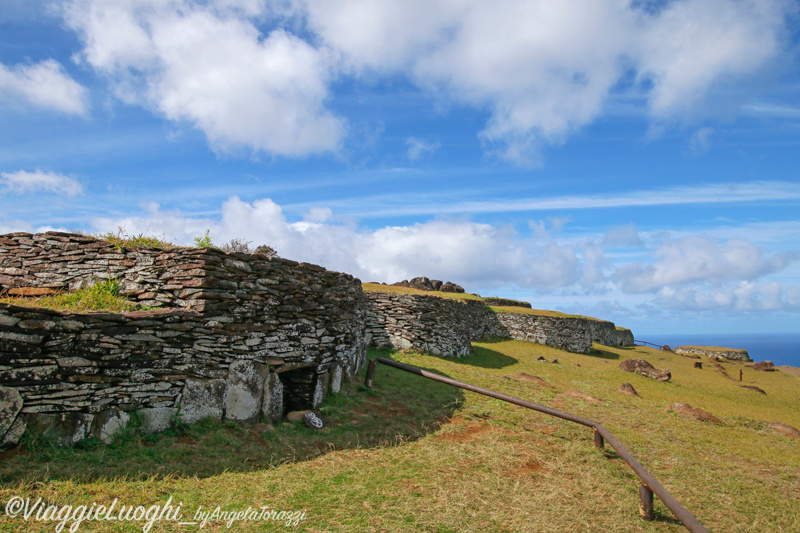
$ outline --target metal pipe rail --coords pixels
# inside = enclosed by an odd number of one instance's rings
[[[652,346],[656,348],[662,349],[664,345],[661,345],[640,340],[634,340],[634,343],[640,343],[644,346],[645,345]]]
[[[666,490],[622,445],[611,433],[598,422],[576,415],[527,401],[494,391],[428,372],[419,368],[379,357],[369,360],[365,382],[366,387],[372,387],[376,362],[459,388],[491,397],[589,427],[593,428],[593,437],[596,447],[603,448],[605,440],[631,468],[642,481],[639,488],[640,502],[640,515],[645,520],[653,520],[653,494],[657,495],[691,533],[710,533],[707,529]]]

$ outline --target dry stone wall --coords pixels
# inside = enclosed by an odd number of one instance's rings
[[[707,357],[719,357],[731,360],[747,362],[751,362],[752,361],[747,350],[741,349],[725,349],[717,350],[708,348],[685,346],[680,346],[673,349],[674,352],[681,355],[695,355]]]
[[[480,300],[452,299],[444,298],[433,295],[417,295],[371,292],[366,294],[368,302],[367,323],[367,343],[377,346],[390,346],[399,350],[410,350],[438,355],[465,357],[472,353],[471,341],[490,333],[490,321],[492,314]]]
[[[467,356],[472,352],[471,341],[486,337],[510,338],[543,344],[575,353],[588,353],[591,348],[592,336],[588,319],[551,317],[530,314],[494,312],[480,300],[447,299],[431,295],[399,294],[376,292],[368,292],[367,335],[368,343],[377,346],[390,346],[400,350],[412,350],[441,355]]]
[[[125,297],[157,309],[127,313],[70,313],[0,304],[0,446],[14,445],[26,430],[69,444],[93,436],[107,441],[138,413],[147,432],[163,430],[175,419],[190,423],[208,417],[251,423],[262,417],[278,421],[286,410],[317,407],[328,391],[338,391],[343,376],[355,374],[364,364],[366,344],[459,357],[472,353],[471,341],[488,336],[535,342],[578,353],[588,353],[593,338],[605,344],[628,344],[610,322],[593,332],[592,320],[494,312],[480,300],[383,293],[363,293],[359,279],[314,265],[245,254],[227,254],[215,249],[133,249],[117,247],[106,241],[68,233],[50,232],[42,234],[15,233],[0,236],[0,292],[24,289],[75,290],[105,279],[118,279]]]
[[[623,328],[617,328],[613,322],[597,320],[589,320],[589,324],[591,332],[592,341],[607,346],[624,346],[634,344],[634,339],[631,330]]]
[[[574,353],[589,353],[592,342],[591,331],[588,319],[545,316],[517,313],[495,313],[500,326],[492,332],[493,336],[505,337],[542,344]]]
[[[18,437],[25,427],[67,444],[92,435],[105,438],[126,424],[132,410],[141,412],[146,430],[163,430],[175,416],[189,423],[209,416],[251,422],[263,415],[276,420],[288,409],[315,407],[329,390],[338,390],[343,375],[354,374],[365,362],[365,301],[360,282],[351,276],[279,258],[224,253],[210,249],[118,249],[104,241],[76,235],[55,232],[35,235],[17,233],[0,237],[0,290],[24,287],[77,288],[100,279],[118,278],[129,298],[166,308],[132,313],[65,313],[0,304],[0,390],[15,389],[23,403],[2,437],[8,441]]]

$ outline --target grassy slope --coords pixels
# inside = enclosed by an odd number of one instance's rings
[[[540,532],[627,531],[686,531],[657,500],[657,521],[646,524],[637,518],[637,478],[613,452],[594,450],[588,429],[494,400],[379,366],[373,392],[351,383],[322,410],[330,427],[318,433],[287,423],[270,433],[214,425],[146,439],[130,436],[115,447],[64,451],[36,445],[2,462],[2,502],[14,494],[44,496],[59,503],[86,504],[120,498],[121,502],[151,505],[172,495],[191,515],[198,505],[234,509],[265,505],[278,509],[308,509],[307,517],[297,531],[533,531]],[[745,383],[765,389],[767,396],[742,388],[712,368],[693,369],[694,360],[642,347],[599,348],[595,355],[577,355],[518,341],[476,343],[476,355],[459,361],[412,354],[382,354],[472,383],[602,421],[666,488],[712,531],[796,531],[800,525],[800,441],[765,432],[757,421],[779,421],[800,428],[799,377],[786,372],[760,373],[736,363],[723,364],[731,376],[744,367]],[[671,368],[673,380],[665,384],[618,370],[618,362],[642,356],[659,368]],[[667,411],[666,406],[678,400],[702,408],[724,420],[722,426],[689,420]],[[52,531],[52,524],[35,524],[0,516],[0,531]],[[540,376],[554,389],[501,378],[519,372]],[[141,531],[135,524],[104,523],[102,527],[83,525],[81,531]],[[570,388],[601,398],[600,404],[557,397]],[[280,525],[237,523],[231,531],[284,530]],[[631,382],[642,397],[632,398],[614,392],[621,382]],[[159,524],[152,531],[187,531],[174,524]],[[537,356],[558,357],[560,364],[538,363]],[[205,526],[208,531],[227,531],[224,523]]]

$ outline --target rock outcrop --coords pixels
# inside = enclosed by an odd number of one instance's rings
[[[749,356],[747,350],[741,349],[720,349],[705,347],[679,346],[673,349],[674,353],[681,355],[689,355],[702,356],[712,358],[722,358],[735,361],[751,362],[752,360]]]
[[[618,364],[619,368],[625,371],[635,373],[661,381],[669,381],[671,378],[671,374],[668,369],[666,371],[657,369],[644,359],[630,359]]]

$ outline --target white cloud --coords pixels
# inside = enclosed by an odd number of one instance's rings
[[[791,2],[782,0],[767,1],[763,0],[685,0],[670,3],[654,17],[646,17],[641,21],[642,37],[638,51],[639,75],[653,83],[649,96],[651,111],[656,117],[667,118],[698,112],[697,105],[702,104],[713,85],[733,78],[756,74],[779,55],[787,30],[786,14],[797,9]]]
[[[16,103],[21,102],[30,105],[74,115],[83,115],[87,113],[88,107],[88,91],[68,75],[60,64],[53,60],[46,60],[36,64],[26,65],[19,65],[10,68],[0,63],[0,100],[5,100]]]
[[[628,224],[630,225],[613,227],[607,231],[603,239],[604,246],[609,247],[642,247],[642,242],[638,234],[635,223]]]
[[[245,148],[286,156],[300,156],[339,149],[344,133],[344,123],[324,107],[330,81],[329,62],[326,52],[279,28],[262,35],[255,23],[268,15],[260,2],[166,0],[132,1],[74,0],[67,9],[67,23],[79,33],[84,43],[82,57],[85,62],[108,77],[122,99],[146,106],[170,120],[188,123],[204,132],[213,147],[227,151]]]
[[[563,143],[571,134],[605,114],[608,97],[626,92],[647,99],[650,117],[659,123],[701,116],[709,94],[725,84],[735,83],[764,71],[784,52],[789,13],[796,10],[791,0],[676,0],[651,11],[630,0],[502,0],[495,2],[443,0],[384,0],[376,3],[357,0],[72,0],[67,10],[67,23],[81,35],[84,61],[109,77],[121,98],[145,105],[171,120],[186,121],[204,132],[213,146],[228,150],[242,146],[274,154],[297,156],[339,149],[345,134],[344,122],[325,107],[334,81],[405,77],[446,105],[455,102],[489,112],[489,120],[479,135],[489,151],[521,163],[537,163],[542,146]],[[411,145],[408,154],[413,159],[423,153]]]
[[[679,310],[714,311],[720,310],[731,311],[772,311],[782,309],[800,309],[800,304],[797,300],[797,287],[785,289],[777,282],[758,283],[745,281],[735,283],[719,285],[703,286],[691,286],[676,288],[665,288],[658,292],[657,301],[659,305],[671,309]]]
[[[6,172],[0,173],[0,184],[10,191],[19,194],[42,191],[65,195],[71,197],[83,193],[83,186],[77,181],[66,176],[47,171],[37,170],[33,172],[29,172],[21,170],[14,172]]]
[[[631,293],[656,291],[664,287],[672,287],[697,282],[737,280],[751,281],[759,277],[780,271],[797,258],[792,254],[780,254],[766,255],[764,250],[750,242],[739,239],[731,239],[723,243],[709,237],[699,236],[689,236],[676,240],[670,240],[662,244],[654,253],[656,260],[651,264],[636,263],[622,267],[617,271],[616,276],[623,291]]]
[[[668,309],[691,309],[717,311],[784,309],[800,309],[800,295],[791,275],[769,279],[796,259],[792,254],[771,254],[744,239],[717,240],[710,237],[691,235],[661,243],[651,250],[655,260],[650,264],[625,256],[607,256],[601,235],[578,242],[574,236],[561,240],[545,235],[521,236],[510,227],[478,223],[463,219],[435,220],[404,226],[390,226],[372,229],[337,223],[333,211],[322,206],[311,210],[302,220],[289,221],[280,206],[268,198],[247,203],[234,196],[223,203],[219,217],[190,216],[177,211],[164,211],[156,204],[149,204],[140,216],[94,219],[95,231],[114,231],[123,226],[131,234],[143,233],[162,235],[176,243],[190,244],[209,229],[214,243],[220,245],[234,238],[273,246],[282,257],[319,264],[333,270],[348,272],[366,281],[393,282],[421,275],[462,284],[468,291],[530,291],[578,301],[589,296],[631,301]],[[627,238],[637,234],[623,231]]]
[[[426,153],[434,153],[441,147],[441,143],[437,141],[433,142],[427,142],[410,136],[406,141],[408,148],[407,155],[410,160],[414,161],[418,159]]]

